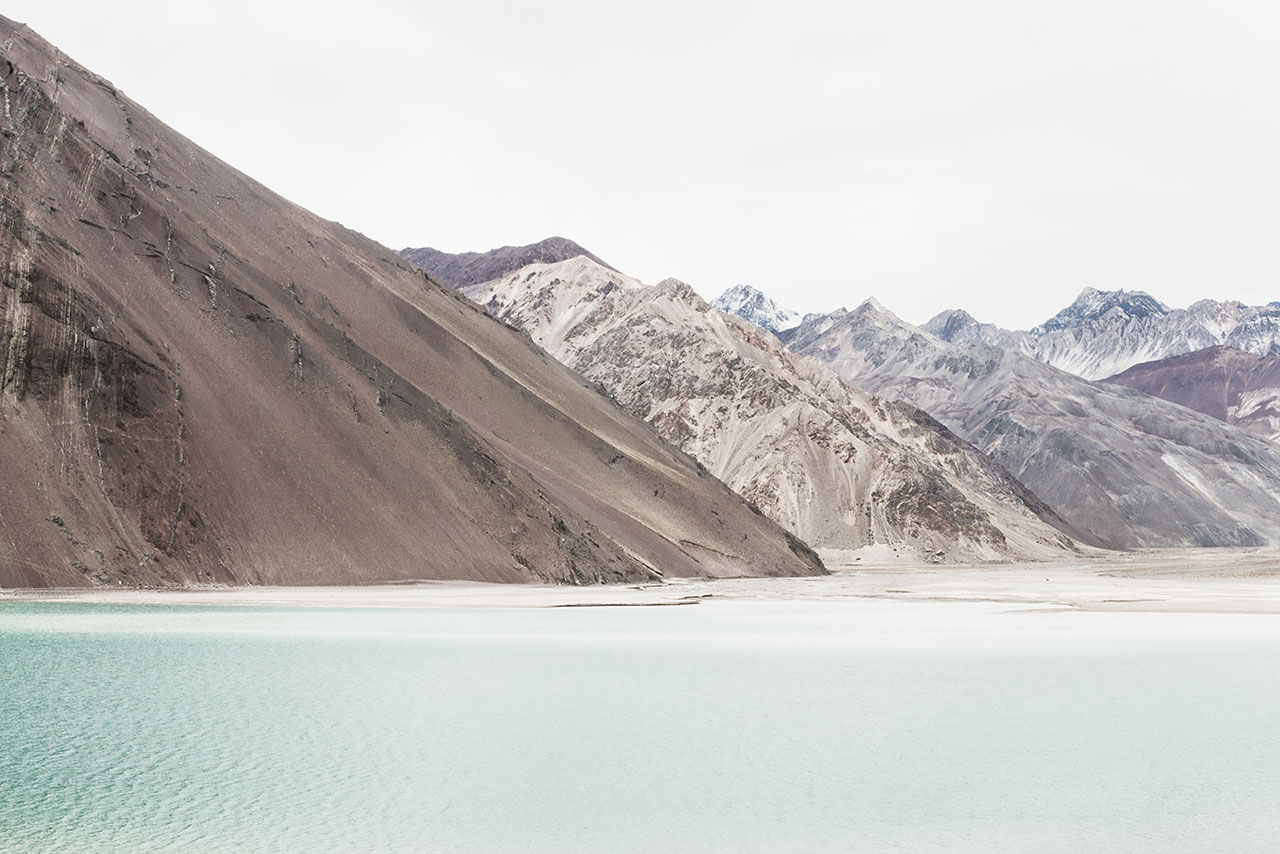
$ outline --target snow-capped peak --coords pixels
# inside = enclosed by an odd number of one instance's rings
[[[1171,309],[1145,292],[1121,290],[1106,292],[1087,287],[1071,305],[1028,334],[1028,352],[1046,363],[1091,380],[1115,375],[1133,366],[1222,344],[1263,356],[1280,340],[1280,311],[1267,306],[1249,306],[1236,301],[1200,300],[1186,309]]]
[[[1139,319],[1168,314],[1171,309],[1145,292],[1124,290],[1103,291],[1087,286],[1072,304],[1031,332],[1035,335],[1075,327],[1116,311],[1125,317]]]
[[[718,310],[735,315],[775,333],[794,327],[801,321],[798,313],[781,307],[759,290],[746,285],[737,285],[727,290],[711,303]]]

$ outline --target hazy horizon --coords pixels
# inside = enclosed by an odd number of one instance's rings
[[[471,252],[563,234],[644,282],[680,277],[709,298],[736,284],[752,285],[801,313],[855,305],[872,295],[911,323],[956,306],[1002,326],[1027,329],[1059,311],[1085,287],[1142,289],[1175,308],[1209,296],[1262,304],[1277,298],[1277,214],[1279,118],[1265,107],[1280,78],[1272,53],[1280,11],[1254,3],[981,2],[960,8],[940,0],[852,6],[652,3],[640,8],[569,2],[519,5],[498,2],[266,5],[237,2],[153,8],[143,24],[96,3],[14,3],[7,11],[199,144],[295,202],[388,244]]]

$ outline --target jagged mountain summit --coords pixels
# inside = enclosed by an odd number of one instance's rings
[[[735,316],[713,309],[687,285],[672,279],[651,287],[581,257],[556,264],[532,264],[492,282],[463,289],[497,316],[521,329],[588,379],[598,383],[625,408],[644,419],[831,561],[848,561],[868,546],[897,548],[902,559],[956,562],[1056,557],[1075,551],[1068,526],[1002,469],[914,407],[883,401],[861,392],[818,363],[789,354],[775,337]]]
[[[484,252],[449,253],[428,247],[401,249],[398,254],[424,270],[441,282],[455,288],[460,288],[492,280],[532,263],[554,263],[585,255],[601,266],[612,269],[609,265],[573,241],[559,236],[554,236],[532,244],[521,246],[506,246]]]
[[[923,329],[951,343],[966,344],[984,343],[1026,353],[1046,363],[1088,379],[1105,379],[1138,364],[1221,345],[1259,355],[1280,353],[1280,302],[1255,307],[1232,301],[1200,300],[1186,309],[1172,309],[1144,292],[1123,290],[1106,292],[1087,287],[1074,302],[1043,324],[1023,333],[979,322],[963,311],[953,310],[940,313],[925,324]]]
[[[875,393],[915,404],[995,458],[1068,521],[1115,547],[1244,546],[1280,543],[1280,448],[1253,435],[1177,405],[1114,385],[1090,382],[1009,349],[984,344],[956,345],[904,322],[871,300],[852,311],[842,310],[802,324],[789,341],[793,351],[823,360],[845,377]]]
[[[922,329],[945,341],[965,346],[986,345],[1002,347],[1034,356],[1034,340],[1028,332],[1007,330],[994,324],[978,322],[969,312],[960,309],[942,311],[923,325]]]
[[[328,584],[426,578],[574,582],[650,579],[656,575],[810,574],[823,571],[814,554],[656,434],[514,331],[373,241],[301,209],[203,151],[23,26],[0,17],[0,82],[6,106],[0,132],[0,586],[171,585],[198,583]]]
[[[1137,365],[1107,380],[1184,406],[1275,441],[1280,439],[1280,355],[1260,356],[1227,347],[1217,346],[1178,356]]]
[[[1145,292],[1124,290],[1103,291],[1090,287],[1084,289],[1072,304],[1059,312],[1047,321],[1031,331],[1032,337],[1039,337],[1052,332],[1072,329],[1111,318],[1126,321],[1163,317],[1171,312],[1168,307]]]
[[[802,317],[796,312],[783,308],[759,290],[745,285],[738,285],[726,290],[710,304],[718,310],[738,316],[775,334],[799,325]]]

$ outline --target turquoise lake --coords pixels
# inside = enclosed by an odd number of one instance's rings
[[[0,852],[308,852],[335,851],[511,852],[1247,852],[1280,850],[1280,618],[1158,614],[1005,613],[999,606],[876,603],[725,602],[683,607],[575,608],[294,608],[100,605],[53,603],[0,603]]]

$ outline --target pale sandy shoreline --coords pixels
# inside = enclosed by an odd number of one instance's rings
[[[1205,550],[1142,552],[1074,562],[1004,566],[933,566],[863,565],[836,568],[829,577],[701,580],[675,580],[651,585],[578,587],[430,581],[350,587],[224,587],[169,589],[86,589],[0,590],[0,601],[194,605],[234,605],[314,607],[529,607],[695,605],[707,598],[725,600],[824,601],[887,599],[902,602],[985,602],[1027,607],[1100,611],[1280,614],[1280,549]]]

